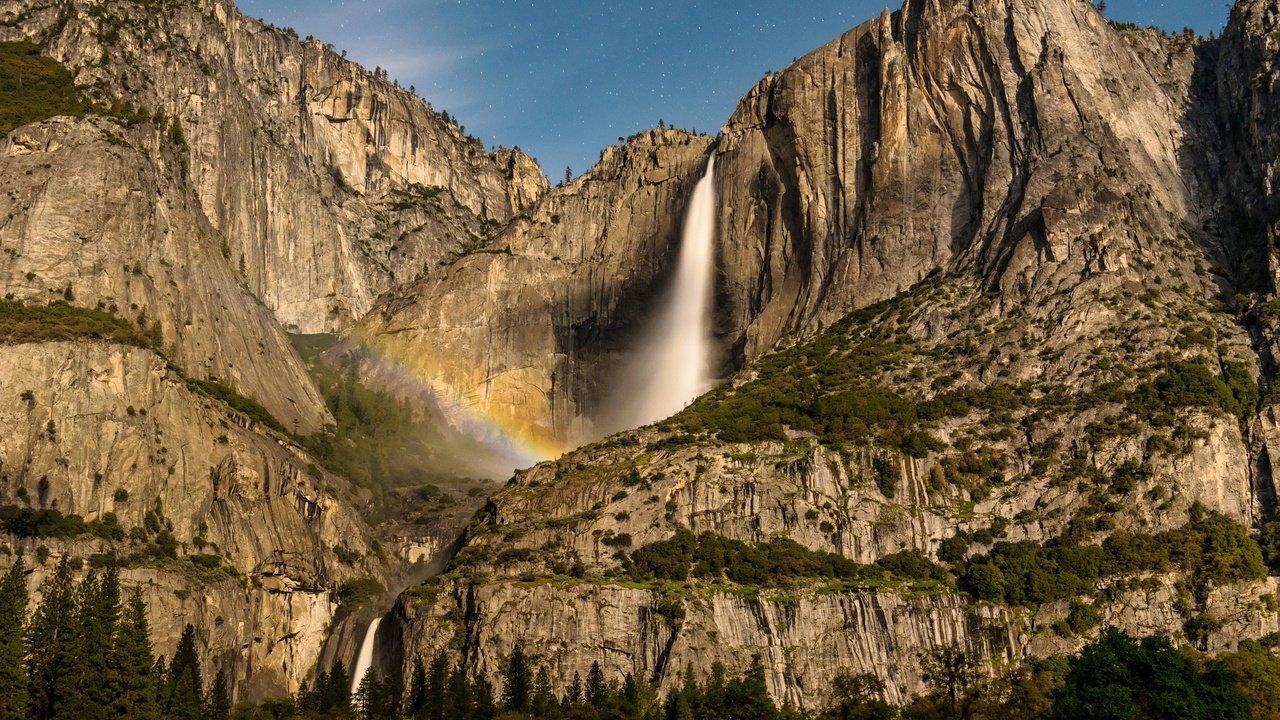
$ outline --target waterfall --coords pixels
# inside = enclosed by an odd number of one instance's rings
[[[375,648],[376,634],[382,618],[380,617],[373,620],[365,633],[353,671],[351,692],[354,694],[358,689],[361,681],[372,664]]]
[[[714,178],[715,158],[714,152],[707,164],[706,173],[696,187],[685,219],[678,268],[666,305],[633,354],[633,359],[621,384],[626,396],[617,400],[618,413],[609,430],[623,430],[647,425],[671,417],[709,389],[712,381],[710,362],[711,328],[715,264],[716,195]]]

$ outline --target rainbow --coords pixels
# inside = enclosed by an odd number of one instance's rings
[[[406,348],[398,348],[390,340],[362,337],[360,344],[366,374],[386,383],[431,399],[454,428],[490,447],[515,470],[557,459],[580,446],[556,437],[552,429],[527,418],[519,418],[501,408],[494,407],[459,388],[445,379],[452,371],[447,364],[428,353],[414,351],[412,361],[404,357]]]

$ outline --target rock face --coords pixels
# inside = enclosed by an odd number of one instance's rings
[[[304,333],[341,329],[364,314],[383,290],[432,271],[443,257],[471,246],[488,221],[505,222],[528,207],[548,186],[534,162],[516,150],[491,154],[454,123],[403,88],[340,57],[332,47],[268,27],[239,13],[229,0],[174,3],[158,14],[143,3],[57,3],[40,0],[7,0],[0,4],[0,16],[8,20],[0,38],[31,38],[74,71],[79,85],[94,89],[108,101],[124,101],[179,121],[192,185],[210,224],[224,235],[228,254],[242,270],[249,288],[269,306],[283,325]],[[456,228],[424,228],[428,220],[392,192],[413,187],[444,188],[441,213],[459,210],[469,221]]]
[[[376,296],[479,247],[548,188],[537,164],[516,149],[489,153],[454,122],[377,73],[368,73],[327,48],[245,18],[228,2],[150,3],[44,2],[0,1],[0,40],[31,40],[71,69],[79,86],[114,117],[48,120],[17,129],[0,143],[0,295],[32,305],[55,300],[112,313],[155,339],[156,351],[84,340],[45,344],[7,337],[0,349],[0,427],[0,503],[57,509],[95,522],[114,517],[126,534],[157,523],[176,540],[176,558],[155,557],[152,544],[135,537],[115,541],[114,550],[133,559],[125,581],[146,586],[157,646],[168,652],[186,622],[197,624],[208,659],[230,672],[238,697],[269,697],[294,690],[317,665],[331,625],[348,614],[336,601],[343,582],[365,578],[392,587],[414,562],[408,542],[384,556],[377,532],[363,520],[370,498],[324,470],[289,437],[261,425],[187,382],[214,378],[265,407],[291,436],[313,434],[334,421],[284,330],[317,332],[344,328],[368,309]],[[80,558],[114,549],[110,542],[5,539],[7,544],[44,545]],[[419,545],[437,529],[401,532]]]
[[[189,190],[175,148],[167,147],[160,130],[150,126],[127,129],[102,119],[77,122],[54,121],[19,129],[0,144],[0,214],[9,219],[0,226],[0,285],[17,299],[39,303],[64,298],[80,306],[110,308],[147,329],[157,326],[176,363],[194,378],[217,377],[266,406],[287,428],[304,434],[318,431],[331,417],[292,347],[269,310],[256,301],[221,250],[223,237],[209,226]]]
[[[919,657],[936,647],[954,647],[1004,662],[1076,651],[1083,640],[1064,640],[1043,631],[1066,614],[1064,608],[1047,609],[1038,617],[993,606],[975,606],[964,597],[887,592],[857,593],[819,591],[772,597],[714,593],[687,607],[683,618],[664,616],[662,594],[612,585],[561,583],[497,583],[449,590],[425,603],[421,597],[404,596],[394,612],[405,657],[431,658],[456,631],[466,632],[468,666],[501,685],[502,664],[519,642],[548,670],[554,685],[567,688],[576,672],[582,678],[597,661],[609,679],[631,675],[655,677],[663,690],[679,686],[686,667],[704,675],[713,662],[723,662],[729,674],[745,671],[753,654],[760,654],[772,696],[810,710],[825,707],[834,678],[841,672],[873,673],[886,681],[886,699],[904,703],[923,690]],[[1216,652],[1234,650],[1242,637],[1261,637],[1280,628],[1276,613],[1264,611],[1264,600],[1278,589],[1274,581],[1225,588],[1208,602],[1225,624],[1210,635],[1204,648]],[[1170,609],[1177,596],[1170,583],[1150,592],[1137,592],[1118,598],[1105,615],[1105,622],[1136,634],[1180,635],[1184,619]],[[464,628],[457,627],[461,612],[468,619]]]
[[[1276,408],[1266,396],[1277,357],[1277,24],[1277,0],[1242,0],[1217,43],[1113,25],[1087,0],[915,0],[853,30],[754,87],[715,139],[662,128],[605,150],[596,169],[553,192],[535,162],[515,149],[488,152],[445,115],[323,45],[246,19],[225,0],[171,3],[0,0],[0,39],[30,39],[72,69],[80,86],[121,118],[53,119],[18,129],[0,144],[0,290],[17,300],[97,306],[160,338],[154,350],[84,339],[0,345],[0,500],[172,532],[182,555],[156,559],[143,538],[115,542],[136,558],[125,579],[147,587],[158,647],[169,647],[187,621],[199,621],[205,654],[233,673],[240,697],[293,691],[312,668],[357,643],[366,617],[335,606],[337,587],[357,578],[392,584],[417,557],[435,564],[461,547],[453,573],[404,595],[382,633],[394,655],[426,655],[455,638],[472,672],[494,675],[516,641],[526,639],[561,684],[599,659],[612,677],[641,672],[666,685],[719,659],[736,671],[761,653],[774,696],[814,708],[840,670],[879,673],[895,701],[921,690],[918,654],[948,644],[1000,661],[1072,650],[1082,642],[1051,630],[1070,610],[1061,602],[1032,611],[979,603],[937,584],[897,582],[875,590],[812,583],[756,590],[716,583],[672,589],[623,581],[628,550],[690,529],[755,544],[780,537],[867,564],[907,550],[932,555],[959,529],[980,554],[996,539],[1101,543],[1113,530],[1154,532],[1182,526],[1197,504],[1253,527],[1275,518]],[[334,353],[358,351],[364,376],[441,409],[459,426],[505,444],[519,462],[553,456],[604,433],[614,379],[670,275],[686,203],[714,151],[720,207],[716,328],[730,382],[678,419],[601,442],[517,475],[454,544],[437,529],[396,526],[388,554],[360,513],[368,498],[317,467],[289,434],[271,431],[186,381],[217,378],[264,405],[294,435],[313,433],[333,420],[284,332],[350,331]],[[780,385],[768,401],[804,413],[843,391],[868,406],[907,398],[912,413],[881,412],[891,433],[782,426],[767,439],[734,439],[712,427],[717,413],[781,370],[807,368],[824,382]],[[1278,630],[1274,579],[1220,585],[1195,594],[1195,611],[1215,620],[1193,639],[1209,651]],[[1185,577],[1161,575],[1103,590],[1102,618],[1135,632],[1184,634]],[[85,538],[50,544],[52,553],[89,557],[112,544]]]
[[[158,513],[184,551],[216,555],[218,569],[203,570],[184,559],[125,573],[124,582],[145,587],[157,648],[172,647],[186,622],[200,625],[208,654],[240,681],[241,693],[268,695],[294,690],[312,668],[337,607],[331,589],[349,578],[391,576],[399,566],[373,557],[371,530],[353,509],[355,499],[345,481],[320,473],[310,458],[289,444],[256,430],[247,418],[209,398],[193,394],[160,357],[147,350],[98,343],[70,342],[0,346],[0,504],[15,504],[24,495],[37,505],[99,521],[112,512],[124,529],[145,527],[148,513]],[[77,558],[108,550],[110,543],[78,541],[61,548]],[[337,547],[364,559],[351,567],[337,560]],[[146,550],[138,542],[125,542],[117,551],[126,556]],[[33,575],[32,590],[56,561],[51,559]],[[28,557],[44,541],[27,541]]]

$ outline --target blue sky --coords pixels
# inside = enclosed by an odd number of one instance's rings
[[[602,147],[661,121],[714,133],[731,114],[738,100],[767,70],[776,70],[881,11],[885,0],[642,0],[638,2],[571,0],[238,0],[243,12],[324,40],[370,68],[379,66],[459,121],[488,145],[517,145],[538,159],[553,181],[569,166],[578,174],[594,163]],[[1223,0],[1108,0],[1108,15],[1114,19],[1178,30],[1189,25],[1204,34],[1220,31],[1229,10]]]

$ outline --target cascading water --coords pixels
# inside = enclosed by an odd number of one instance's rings
[[[619,412],[611,430],[623,430],[647,425],[674,415],[708,389],[712,381],[710,369],[711,325],[715,264],[716,191],[714,179],[715,157],[713,152],[704,176],[695,189],[685,222],[678,268],[668,303],[636,351],[622,384],[627,397],[618,399]]]
[[[375,648],[376,634],[382,618],[373,619],[367,630],[361,645],[357,659],[353,669],[351,693],[355,693],[368,670],[372,665]]]

